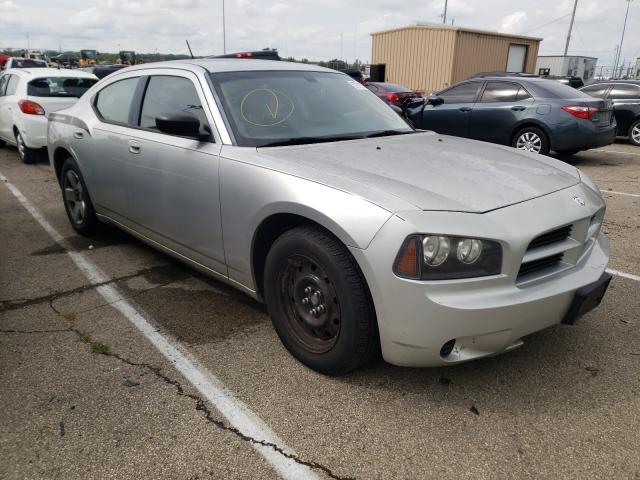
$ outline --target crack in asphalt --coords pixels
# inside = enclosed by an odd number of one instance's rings
[[[275,443],[257,439],[245,434],[238,429],[228,425],[223,421],[216,418],[204,399],[195,394],[186,392],[182,384],[177,380],[171,378],[162,372],[161,368],[148,363],[132,361],[107,349],[93,353],[116,359],[132,367],[144,368],[169,385],[174,387],[178,395],[194,400],[196,411],[202,412],[206,421],[218,428],[233,434],[243,441],[272,449],[281,455],[299,464],[322,472],[332,479],[339,480],[356,480],[356,477],[340,476],[333,472],[329,467],[314,461],[305,460],[294,454],[287,452]],[[64,314],[52,304],[57,298],[48,298],[49,307],[58,315],[62,317],[71,324],[67,328],[44,330],[10,330],[0,329],[0,333],[34,334],[43,333],[59,333],[68,332],[73,333],[84,343],[92,346],[95,342],[88,335],[83,333],[72,325],[76,313]]]
[[[156,266],[143,269],[125,276],[113,278],[107,281],[84,285],[60,292],[54,292],[50,294],[42,296],[24,299],[24,298],[4,300],[0,300],[0,313],[20,309],[25,307],[43,303],[67,297],[97,288],[101,286],[108,285],[122,281],[130,280],[139,276],[155,272],[159,269],[167,268],[167,266]],[[168,283],[172,283],[177,280],[173,280]],[[98,307],[110,304],[106,303]],[[160,284],[158,287],[164,286]]]

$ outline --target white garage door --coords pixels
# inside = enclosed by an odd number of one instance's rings
[[[527,46],[525,45],[512,44],[509,48],[507,67],[506,72],[523,72],[524,70],[526,54],[527,50]]]

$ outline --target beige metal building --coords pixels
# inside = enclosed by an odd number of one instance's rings
[[[480,72],[505,71],[534,73],[541,38],[511,35],[438,24],[415,23],[414,25],[386,31],[372,33],[372,77],[380,76],[374,80],[396,83],[427,93],[440,89]]]

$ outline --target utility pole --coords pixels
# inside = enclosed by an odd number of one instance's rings
[[[445,24],[446,24],[447,15],[448,1],[449,0],[445,0],[444,6],[443,19],[442,23]]]
[[[222,0],[222,17],[223,37],[223,54],[226,54],[226,35],[225,14],[225,0]]]
[[[570,42],[573,25],[574,23],[575,15],[577,7],[578,0],[575,0],[571,18],[564,51],[564,56],[567,56],[569,46]]]
[[[624,22],[623,27],[620,44],[617,53],[615,60],[614,69],[614,73],[616,69],[621,55],[625,33],[627,21],[631,0],[626,0],[627,2],[627,7]]]

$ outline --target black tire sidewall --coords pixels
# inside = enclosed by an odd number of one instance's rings
[[[76,232],[82,235],[91,235],[97,232],[99,225],[91,199],[85,182],[81,172],[77,164],[73,158],[69,157],[63,164],[60,175],[60,184],[63,200],[64,207],[70,223]],[[85,197],[86,206],[85,217],[82,223],[77,224],[73,219],[66,200],[64,196],[64,188],[65,176],[69,170],[73,170],[77,175],[81,183]]]
[[[30,164],[35,162],[36,158],[35,151],[27,147],[24,143],[24,139],[20,133],[15,133],[15,137],[16,147],[18,150],[18,156],[23,164]],[[22,138],[22,142],[24,147],[24,156],[21,156],[20,151],[18,137]]]
[[[264,283],[266,305],[277,333],[282,342],[292,355],[304,364],[317,371],[328,374],[340,374],[350,370],[351,365],[358,362],[353,358],[361,354],[359,340],[360,331],[357,323],[369,314],[363,307],[355,298],[365,292],[354,292],[354,285],[346,280],[347,276],[353,274],[338,263],[329,251],[311,237],[293,234],[285,234],[275,242],[268,254],[265,268]],[[290,335],[285,324],[287,314],[280,299],[280,277],[287,265],[287,257],[297,254],[303,255],[315,262],[323,269],[333,284],[337,293],[341,314],[341,326],[336,342],[329,352],[319,354],[309,352]],[[365,289],[364,284],[359,287]]]
[[[630,144],[634,145],[635,146],[640,146],[640,143],[636,143],[633,139],[632,134],[632,132],[635,127],[640,125],[640,120],[635,120],[637,121],[633,122],[631,126],[629,127],[628,136]]]
[[[537,127],[526,127],[517,131],[512,140],[511,145],[515,149],[517,144],[517,139],[525,133],[530,132],[535,133],[541,140],[541,149],[538,154],[544,155],[548,154],[550,150],[550,146],[548,138],[545,132],[541,129]]]

